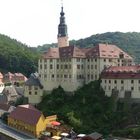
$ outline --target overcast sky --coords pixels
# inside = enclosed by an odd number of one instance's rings
[[[64,10],[66,18],[66,22],[68,26],[68,31],[69,39],[78,39],[87,37],[91,35],[99,33],[119,31],[124,32],[134,32],[132,31],[140,32],[140,0],[63,0],[64,6]],[[58,41],[57,40],[57,27],[59,23],[60,12],[61,8],[61,0],[0,0],[0,33],[7,35],[20,41],[30,46],[35,46]]]

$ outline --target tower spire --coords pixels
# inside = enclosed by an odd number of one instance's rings
[[[63,0],[61,0],[61,7],[60,18],[60,22],[58,26],[58,36],[57,34],[58,40],[58,47],[62,47],[67,46],[69,45],[68,38],[67,30],[67,26],[65,22],[65,14],[63,8]]]

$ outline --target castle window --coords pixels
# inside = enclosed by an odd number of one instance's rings
[[[50,59],[50,62],[54,61],[52,60],[54,59]]]
[[[140,83],[140,79],[138,82]]]
[[[134,87],[131,87],[132,92],[134,89]]]
[[[53,65],[51,63],[50,68],[51,69],[53,69]]]
[[[109,83],[111,83],[111,80],[109,80]]]
[[[29,95],[31,95],[31,91],[29,91]]]
[[[42,63],[42,59],[40,59],[40,63]]]
[[[106,84],[106,79],[105,82]]]
[[[84,67],[82,63],[81,68],[82,70]]]
[[[115,80],[114,82],[116,85],[117,81],[117,80]]]
[[[37,95],[37,92],[35,92],[35,95]]]
[[[112,87],[108,86],[108,90],[112,89],[110,88]]]
[[[64,75],[64,78],[67,78],[67,75]]]
[[[104,59],[104,62],[106,62],[106,59]]]
[[[52,78],[54,78],[54,74],[52,74]]]
[[[88,73],[87,78],[90,79],[90,75]]]
[[[61,65],[61,69],[63,69],[63,65]]]
[[[112,59],[109,59],[109,62],[112,62]]]
[[[64,68],[67,69],[68,69],[68,65],[64,65]]]
[[[95,59],[95,62],[97,62],[97,59]]]
[[[93,69],[93,65],[91,65],[91,69]]]
[[[88,63],[90,60],[91,59],[87,59]]]
[[[80,65],[77,65],[77,69],[80,69]]]
[[[134,80],[131,80],[132,85],[134,82]]]
[[[87,68],[90,69],[90,66],[88,64]]]
[[[59,64],[57,64],[57,69],[59,69]]]
[[[125,83],[123,82],[125,81],[121,80],[121,84]]]
[[[93,75],[91,75],[91,79],[93,79]]]
[[[40,64],[40,69],[42,69],[42,64]]]
[[[69,69],[71,69],[71,65],[69,65]]]

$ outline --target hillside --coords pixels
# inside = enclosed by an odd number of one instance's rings
[[[24,44],[21,43],[14,39],[11,39],[10,37],[0,34],[0,71],[3,72],[9,72],[7,71],[16,72],[20,72],[28,76],[31,73],[35,71],[36,71],[38,55],[38,53],[36,53],[30,50],[30,48]]]
[[[89,37],[82,39],[78,40],[74,40],[70,41],[71,46],[72,45],[76,45],[82,47],[92,47],[99,43],[103,43],[114,44],[121,48],[125,51],[127,52],[135,58],[135,62],[138,63],[140,63],[140,54],[139,56],[140,50],[140,33],[134,32],[123,33],[121,32],[108,32],[106,33],[93,35]],[[45,45],[37,47],[38,52],[39,51],[43,51],[50,47],[54,47],[56,45],[54,44],[45,44]]]

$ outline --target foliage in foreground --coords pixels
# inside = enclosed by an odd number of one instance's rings
[[[87,133],[87,134],[91,133],[95,131],[99,132],[105,135],[106,136],[110,134],[112,134],[116,136],[128,137],[133,138],[139,138],[140,126],[139,128],[140,122],[140,105],[134,104],[133,103],[131,109],[127,109],[129,108],[126,106],[130,106],[126,102],[123,109],[115,109],[116,106],[113,98],[105,96],[104,92],[100,86],[100,81],[96,81],[88,84],[77,90],[74,95],[69,96],[65,92],[61,87],[57,87],[59,88],[53,90],[51,94],[47,95],[44,96],[42,101],[38,106],[38,107],[46,116],[49,115],[57,114],[59,119],[60,120],[66,124],[71,126],[72,127],[79,133]],[[127,128],[127,126],[130,126],[134,124],[137,124],[138,128]],[[123,105],[119,101],[117,104],[118,108]]]
[[[77,132],[84,133],[89,133],[95,131],[106,133],[108,133],[112,128],[109,123],[111,118],[111,114],[113,110],[113,99],[105,96],[104,91],[100,87],[100,83],[99,81],[95,81],[77,90],[74,95],[68,96],[65,92],[61,87],[58,87],[58,89],[54,89],[51,94],[45,96],[42,101],[38,106],[39,109],[42,110],[45,115],[48,115],[57,114],[59,119],[64,121],[67,124],[73,127]]]

